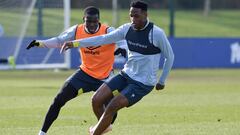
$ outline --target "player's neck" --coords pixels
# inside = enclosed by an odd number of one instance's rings
[[[94,32],[90,32],[86,26],[84,28],[87,33],[92,34],[96,33],[99,29],[100,27],[99,23],[95,31]]]
[[[149,23],[148,18],[147,20],[143,22],[141,26],[137,28],[133,28],[136,30],[143,30],[147,27]]]

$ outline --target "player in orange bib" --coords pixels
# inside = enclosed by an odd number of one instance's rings
[[[81,60],[82,62],[79,69],[72,75],[67,79],[52,103],[46,115],[42,128],[39,133],[39,135],[45,135],[52,124],[57,118],[61,108],[65,105],[65,103],[72,99],[76,97],[80,94],[92,91],[96,91],[111,74],[113,69],[114,58],[115,44],[107,44],[109,45],[102,46],[82,48],[80,50]],[[109,33],[115,29],[99,22],[99,10],[95,7],[89,6],[84,11],[84,15],[83,19],[85,23],[73,26],[58,36],[45,40],[34,40],[28,45],[27,49],[34,47],[56,48],[60,48],[64,42],[69,41],[76,39],[80,39],[104,34]],[[126,57],[126,51],[119,48],[115,53],[120,53]],[[117,42],[118,46],[123,46],[123,48],[127,46],[125,41]],[[111,130],[111,126],[106,129],[106,133],[107,131]],[[117,114],[115,114],[116,119]],[[115,119],[111,122],[113,123]]]
[[[80,53],[82,61],[82,63],[80,66],[80,67],[84,72],[93,77],[100,80],[104,79],[108,77],[113,68],[114,56],[115,44],[111,44],[104,46],[90,47],[84,48],[80,48]],[[96,33],[91,34],[85,31],[85,25],[83,24],[81,24],[77,26],[76,35],[76,39],[88,38],[86,37],[101,35],[107,33],[108,26],[101,24],[97,32]]]

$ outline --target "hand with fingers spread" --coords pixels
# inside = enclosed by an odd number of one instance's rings
[[[65,42],[61,48],[60,53],[63,53],[67,50],[74,47],[73,42],[69,41],[67,42]]]
[[[40,42],[36,40],[35,40],[31,41],[31,42],[27,47],[26,49],[28,50],[33,47],[41,47],[42,46]]]

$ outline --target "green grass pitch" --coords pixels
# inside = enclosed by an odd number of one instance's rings
[[[133,107],[121,110],[117,120],[114,125],[113,130],[109,135],[239,135],[240,131],[240,69],[230,69],[178,70],[174,69],[171,73],[168,79],[165,90],[161,91],[154,90],[142,100]],[[74,72],[73,70],[56,72],[48,70],[13,71],[0,71],[0,135],[32,135],[37,134],[41,126],[47,110],[58,90],[68,76]],[[74,100],[67,103],[60,113],[58,118],[47,133],[50,135],[84,135],[88,134],[88,127],[97,122],[91,109],[91,104],[90,100],[92,93],[81,95]]]

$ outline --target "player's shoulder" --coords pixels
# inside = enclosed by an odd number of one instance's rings
[[[105,29],[107,33],[109,33],[115,30],[115,28],[111,26],[107,25],[109,24],[104,23],[100,23],[100,27]]]
[[[64,32],[71,32],[76,30],[78,26],[78,24],[76,24],[72,26],[65,30]]]
[[[164,30],[160,27],[155,24],[153,26],[153,30],[156,31],[160,32],[164,32]]]
[[[160,27],[154,24],[153,29],[153,33],[156,35],[164,35],[165,33],[165,31]]]
[[[72,26],[68,29],[76,29],[76,27],[80,26],[78,25],[83,25],[81,24],[76,24]]]
[[[115,30],[115,28],[110,26],[109,26],[106,28],[107,32],[108,33],[109,33]]]
[[[78,24],[74,25],[68,28],[58,35],[61,37],[61,36],[74,35],[76,31],[78,25],[76,25]]]

